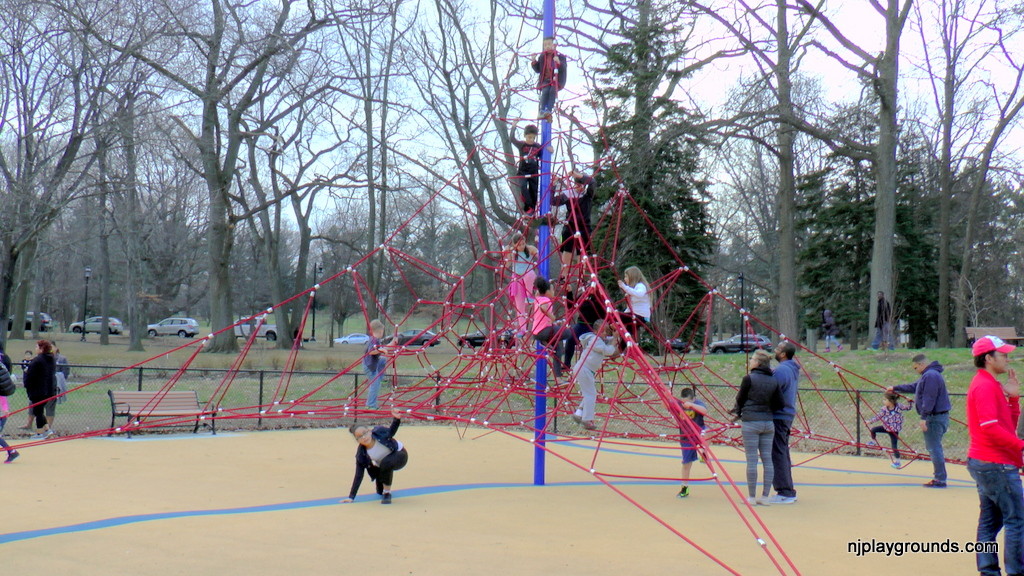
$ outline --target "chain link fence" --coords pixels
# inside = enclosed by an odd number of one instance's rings
[[[365,395],[365,377],[359,372],[294,371],[244,369],[236,371],[190,368],[181,374],[173,389],[195,391],[202,406],[221,390],[228,389],[218,404],[223,408],[216,425],[219,430],[283,429],[346,426],[368,414],[352,399]],[[534,420],[534,383],[526,376],[504,382],[481,375],[475,378],[388,374],[382,384],[381,397],[385,403],[390,397],[403,406],[413,405],[427,419],[531,428]],[[794,451],[886,457],[880,449],[863,447],[870,439],[866,423],[877,411],[881,396],[878,390],[800,389],[799,408],[793,431]],[[113,420],[108,390],[158,391],[176,375],[177,369],[143,367],[126,368],[103,366],[73,365],[67,395],[57,406],[54,430],[62,435],[103,431],[126,422],[124,416]],[[599,388],[598,415],[606,432],[625,437],[663,437],[667,441],[680,433],[657,395],[643,381],[624,384],[605,382]],[[728,385],[698,385],[698,394],[710,408],[708,440],[715,444],[741,445],[739,427],[729,426],[728,410],[734,405],[736,389]],[[574,412],[580,397],[571,383],[549,388],[548,405],[551,432],[574,434],[583,432],[566,414]],[[964,414],[965,394],[952,394],[951,428],[943,440],[947,459],[965,460],[968,441]],[[906,454],[927,454],[916,414],[907,412],[901,440]],[[26,410],[9,421],[5,434],[15,437],[30,433],[20,428],[29,418]],[[27,406],[27,398],[21,391],[10,398],[12,412]],[[75,386],[94,381],[91,385],[75,390]],[[231,386],[221,386],[229,376]],[[368,417],[381,419],[379,413]],[[887,437],[879,439],[887,446]],[[175,430],[159,428],[159,432]]]

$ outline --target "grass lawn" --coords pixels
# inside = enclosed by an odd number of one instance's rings
[[[968,349],[901,350],[893,352],[845,351],[818,357],[802,350],[797,356],[806,373],[801,381],[801,416],[797,421],[813,435],[842,442],[868,441],[864,422],[880,408],[882,387],[910,382],[917,378],[909,360],[921,351],[943,364],[953,403],[952,419],[964,422],[964,394],[975,371]],[[111,336],[109,345],[100,345],[98,336],[91,333],[85,343],[73,334],[50,334],[73,365],[102,367],[129,366],[146,361],[146,387],[154,386],[155,379],[169,379],[201,341],[166,337],[144,340],[145,351],[128,353],[126,336]],[[362,345],[334,345],[326,338],[318,342],[305,342],[296,359],[295,371],[321,374],[295,374],[289,383],[289,398],[317,390],[331,376],[353,365],[351,372],[315,395],[319,401],[346,398],[361,378]],[[708,401],[715,419],[724,421],[744,372],[744,354],[696,356],[689,354],[684,359],[694,364],[691,370],[663,372],[663,378],[675,384],[703,384],[703,397]],[[252,408],[271,397],[278,386],[279,372],[286,364],[290,351],[276,348],[274,344],[259,339],[242,362],[240,372],[221,406]],[[461,372],[474,360],[471,349],[460,350],[453,342],[445,341],[430,349],[408,348],[412,354],[397,357],[397,371],[404,386],[423,386],[423,377],[435,371]],[[663,410],[644,404],[657,400],[628,364],[619,366],[616,373],[605,372],[605,391],[622,404],[617,409],[636,413],[631,418],[650,416],[655,427]],[[61,407],[64,414],[96,412],[106,401],[106,390],[115,387],[134,389],[140,376],[132,370],[76,393],[77,398]],[[189,372],[189,382],[204,399],[213,394],[223,377],[222,373]],[[237,355],[200,353],[190,365],[190,369],[229,369]],[[966,447],[966,429],[953,423],[947,437],[951,457],[959,458]],[[916,415],[909,413],[902,438],[914,448],[924,449]],[[34,344],[30,341],[9,341],[7,349],[16,361]],[[490,363],[480,362],[463,375],[469,378],[491,378]],[[97,368],[81,368],[73,378],[78,385],[108,371]],[[652,357],[658,365],[678,366],[684,358],[672,354],[668,358]],[[809,439],[805,450],[825,451],[836,445]],[[634,383],[613,393],[615,380]],[[527,409],[528,399],[520,398],[515,409]],[[257,382],[260,370],[265,381]],[[499,412],[510,408],[493,406]],[[454,390],[445,397],[459,394]]]

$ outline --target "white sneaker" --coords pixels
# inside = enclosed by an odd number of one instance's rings
[[[797,500],[797,496],[788,497],[777,494],[771,498],[771,504],[779,504],[783,505],[794,504]]]
[[[766,506],[771,506],[771,499],[767,496],[760,496],[755,499],[757,505]]]

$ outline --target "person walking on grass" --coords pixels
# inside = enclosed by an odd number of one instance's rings
[[[9,464],[19,457],[20,453],[9,445],[3,437],[3,429],[6,424],[10,410],[9,401],[7,396],[0,396],[0,445],[7,453],[7,457],[4,463]],[[14,385],[12,377],[6,366],[0,362],[0,388],[13,387]]]
[[[46,340],[38,340],[36,347],[36,354],[25,369],[24,385],[31,405],[31,411],[38,432],[30,438],[37,440],[46,438],[52,435],[53,431],[49,424],[53,417],[55,401],[55,381],[56,366],[50,342]]]

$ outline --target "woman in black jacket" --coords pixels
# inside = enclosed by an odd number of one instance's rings
[[[774,477],[774,469],[771,453],[774,436],[774,427],[773,416],[775,411],[782,409],[784,402],[780,385],[774,376],[770,367],[771,355],[763,350],[757,350],[751,358],[748,367],[750,371],[743,379],[737,396],[735,412],[742,422],[742,435],[747,464],[748,504],[769,505],[769,495]],[[760,456],[764,472],[762,496],[755,497],[757,486],[757,470],[758,456]]]
[[[353,502],[366,472],[375,481],[377,494],[382,495],[381,504],[391,504],[391,490],[394,471],[402,469],[408,463],[408,454],[402,443],[394,438],[400,425],[403,414],[398,409],[392,409],[393,420],[390,427],[379,426],[373,428],[363,425],[352,425],[349,430],[359,444],[356,454],[356,470],[349,497],[341,501],[345,503]]]
[[[52,434],[46,413],[49,403],[54,402],[56,363],[50,342],[46,340],[38,340],[36,347],[36,354],[25,368],[24,383],[31,407],[31,413],[35,418],[37,433],[31,439],[44,439]]]

